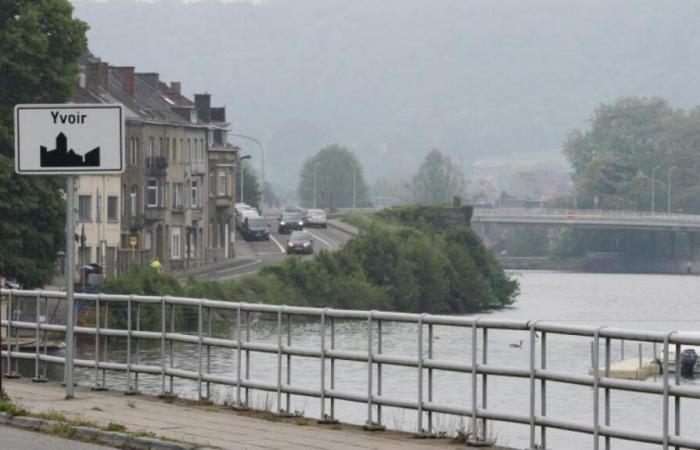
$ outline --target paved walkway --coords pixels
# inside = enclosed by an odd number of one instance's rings
[[[34,450],[112,450],[112,448],[99,445],[80,442],[59,437],[0,425],[0,448],[9,450],[11,449]]]
[[[367,432],[358,427],[347,425],[319,425],[309,419],[261,419],[262,414],[237,412],[213,406],[201,406],[192,402],[180,401],[169,403],[150,396],[127,396],[117,392],[95,392],[82,388],[77,388],[74,400],[64,401],[62,386],[56,383],[36,384],[23,380],[4,380],[5,390],[14,401],[35,412],[53,410],[105,425],[111,421],[125,425],[131,431],[149,431],[158,435],[210,447],[239,450],[244,449],[339,449],[344,450],[371,449],[394,450],[461,449],[466,447],[444,439],[416,439],[411,434],[394,432]]]

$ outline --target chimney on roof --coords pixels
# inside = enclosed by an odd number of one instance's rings
[[[215,122],[226,122],[226,108],[224,107],[214,107],[216,108],[211,108],[211,120]]]
[[[159,73],[137,73],[134,75],[138,78],[151,88],[157,90],[159,89]]]
[[[98,84],[98,75],[99,63],[90,61],[91,62],[87,62],[85,72],[85,88],[89,91],[93,92],[97,90]]]
[[[135,67],[131,66],[112,67],[120,76],[122,80],[122,87],[124,91],[129,95],[133,97],[134,95],[134,83]]]
[[[105,62],[100,62],[98,68],[97,77],[98,86],[106,90],[108,85],[108,74],[109,64]]]
[[[195,103],[195,107],[201,120],[205,122],[211,122],[211,94],[194,94]]]
[[[172,81],[170,84],[170,88],[173,93],[176,94],[180,95],[181,93],[181,82],[177,81],[179,82]]]

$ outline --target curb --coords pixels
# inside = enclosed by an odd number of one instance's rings
[[[167,441],[149,437],[136,436],[125,433],[106,431],[95,428],[79,426],[68,426],[67,437],[78,440],[89,442],[95,442],[104,445],[130,450],[194,450],[200,447],[189,444]],[[17,416],[11,417],[0,411],[0,424],[8,425],[31,431],[38,431],[53,434],[54,427],[66,422],[56,421],[24,416]]]

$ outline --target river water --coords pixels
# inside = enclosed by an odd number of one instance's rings
[[[537,319],[576,324],[596,324],[638,329],[700,331],[700,278],[691,276],[616,274],[597,274],[527,271],[512,274],[521,282],[521,293],[516,304],[511,308],[481,315],[506,319]],[[660,433],[662,428],[662,396],[612,391],[611,425],[637,430]],[[593,421],[593,389],[549,382],[547,392],[547,415],[560,419],[574,420],[589,424]],[[590,339],[548,335],[548,368],[586,375],[591,366]],[[489,376],[488,408],[527,415],[529,411],[529,381]],[[490,330],[488,355],[489,363],[528,368],[527,332]],[[470,363],[471,330],[448,327],[435,327],[434,358]],[[470,375],[436,372],[434,380],[434,401],[470,407]],[[415,324],[384,324],[383,333],[383,353],[417,357],[417,333]],[[383,395],[416,401],[418,379],[416,369],[390,367],[383,366]],[[336,366],[336,389],[363,394],[367,391],[367,364],[337,361]],[[336,348],[363,351],[367,348],[367,332],[365,323],[338,322],[336,329]],[[490,421],[489,432],[502,445],[525,449],[529,443],[529,427]],[[320,382],[320,365],[317,359],[292,357],[292,385],[318,388]],[[550,429],[548,436],[548,449],[592,449],[592,436]],[[277,356],[252,353],[251,361],[251,379],[275,384],[277,373]],[[292,326],[292,345],[318,349],[320,344],[319,322],[305,321]],[[700,401],[683,399],[682,406],[682,435],[700,440]],[[381,420],[387,427],[416,431],[416,412],[384,407]],[[211,372],[235,377],[236,356],[233,350],[211,349]],[[337,401],[336,416],[341,421],[362,424],[367,418],[366,404]],[[277,343],[277,324],[273,321],[260,320],[252,325],[251,341]],[[196,370],[198,363],[195,345],[175,345],[174,367]],[[313,417],[320,416],[319,399],[292,396],[291,410]],[[436,414],[433,419],[434,431],[452,433],[469,422],[453,416]],[[159,343],[142,342],[139,356],[133,362],[160,364]],[[275,408],[276,394],[253,392],[250,405],[259,408]],[[232,402],[235,398],[235,388],[212,385],[211,397],[218,402]],[[139,390],[158,394],[161,387],[161,377],[140,375]],[[196,397],[197,383],[175,380],[174,390],[178,395]],[[114,340],[110,344],[109,360],[125,361],[125,342]],[[223,317],[213,324],[216,337],[236,336]],[[108,373],[107,386],[123,389],[126,384],[124,374]],[[613,440],[614,449],[651,449],[655,446]],[[77,377],[81,384],[93,384],[94,370],[79,370]],[[90,340],[80,341],[78,356],[91,357],[92,347]],[[637,357],[638,345],[630,342],[625,345],[626,358]],[[620,342],[613,343],[612,361],[620,360],[621,355]],[[652,357],[652,347],[647,343],[643,349],[645,357]],[[510,344],[526,341],[521,348],[514,348]],[[682,383],[700,384],[693,379]]]

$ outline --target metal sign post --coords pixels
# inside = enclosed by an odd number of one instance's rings
[[[66,252],[65,265],[66,287],[66,344],[64,373],[65,391],[65,399],[71,399],[74,395],[74,383],[73,379],[74,371],[74,346],[75,342],[74,335],[74,318],[75,304],[74,299],[75,237],[74,176],[69,174],[66,178]]]
[[[75,177],[82,175],[118,175],[124,171],[124,116],[122,106],[118,104],[33,104],[35,105],[15,105],[15,171],[21,175],[66,175],[66,257],[65,261],[66,293],[65,373],[64,378],[66,400],[74,397],[75,317],[74,284],[75,262]],[[80,237],[84,248],[84,227]]]

